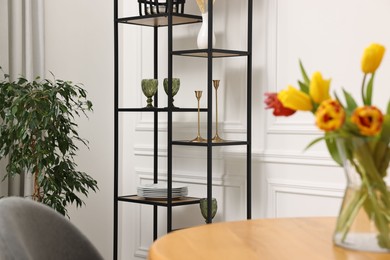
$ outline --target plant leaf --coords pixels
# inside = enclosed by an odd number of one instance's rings
[[[300,81],[298,81],[299,86],[301,91],[307,94],[309,94],[309,86],[304,83]]]
[[[390,115],[390,99],[387,105],[387,107],[386,114],[389,115]]]
[[[299,63],[302,76],[306,85],[309,86],[310,84],[310,82],[309,77],[308,77],[303,65],[300,59],[299,62]]]
[[[344,107],[345,107],[343,103],[335,91],[334,90],[334,95],[336,100]]]
[[[336,142],[336,138],[339,137],[339,134],[335,133],[325,133],[324,136],[320,137],[315,139],[306,146],[305,150],[306,150],[315,144],[323,140],[324,140],[327,146],[329,153],[335,162],[341,166],[343,165],[342,162],[342,160],[339,153]]]
[[[343,166],[343,161],[341,157],[337,146],[336,139],[340,137],[338,134],[332,133],[325,133],[326,140],[325,138],[325,140],[328,150],[329,153],[333,159],[338,165]]]
[[[96,191],[98,189],[96,181],[86,174],[77,170],[77,165],[74,161],[79,144],[88,146],[88,141],[81,138],[78,133],[77,125],[74,120],[76,115],[80,115],[92,110],[92,102],[87,99],[87,94],[85,90],[69,81],[58,80],[52,81],[45,79],[41,80],[37,77],[34,81],[28,81],[25,77],[21,76],[16,80],[12,82],[8,80],[0,80],[0,159],[8,156],[5,177],[12,177],[23,172],[27,172],[38,175],[38,184],[40,188],[40,201],[53,208],[62,214],[67,215],[66,207],[74,202],[78,207],[84,204],[79,196],[80,192],[86,196],[90,190]]]
[[[325,140],[326,137],[324,136],[317,138],[312,141],[306,146],[304,150],[305,150],[305,151],[311,147],[315,144],[321,141]]]
[[[343,88],[343,92],[345,97],[347,108],[350,111],[352,111],[356,109],[357,108],[357,104],[355,100],[354,99],[351,94],[344,89]]]

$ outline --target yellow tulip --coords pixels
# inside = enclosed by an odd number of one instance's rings
[[[319,107],[318,108],[315,115],[316,117],[316,125],[322,130],[327,131],[325,132],[334,131],[340,128],[343,124],[345,120],[345,112],[343,108],[338,101],[329,99],[324,101],[323,101]]]
[[[361,65],[362,71],[366,74],[375,72],[379,66],[384,55],[385,49],[385,47],[379,44],[377,44],[373,43],[364,50],[363,56],[361,61]]]
[[[323,78],[320,72],[314,72],[312,76],[310,83],[309,93],[312,99],[318,104],[322,103],[321,102],[330,98],[329,91],[330,83],[330,79],[328,80],[323,79]]]
[[[291,86],[289,86],[285,89],[279,92],[277,97],[284,107],[289,108],[295,110],[307,111],[311,111],[313,108],[313,106],[309,95]]]
[[[351,117],[351,121],[358,127],[361,134],[367,136],[373,136],[377,134],[381,131],[383,122],[384,121],[384,117],[382,113],[379,109],[374,106],[364,106],[362,107],[358,107],[353,113]]]

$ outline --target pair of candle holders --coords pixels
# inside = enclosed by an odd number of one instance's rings
[[[217,143],[225,142],[225,140],[220,137],[218,133],[218,91],[220,80],[213,80],[213,84],[216,94],[215,93],[216,113],[216,133],[214,137],[212,138],[212,142]],[[195,95],[197,99],[198,103],[198,129],[196,138],[190,141],[199,143],[203,142],[207,142],[207,139],[203,138],[200,133],[200,100],[202,96],[202,91],[197,90],[196,92],[195,90]]]

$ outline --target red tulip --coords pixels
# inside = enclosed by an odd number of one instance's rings
[[[282,103],[278,100],[277,95],[277,93],[265,93],[266,98],[265,103],[267,105],[266,109],[274,109],[273,114],[275,116],[289,116],[295,113],[297,111],[292,109],[284,107]]]

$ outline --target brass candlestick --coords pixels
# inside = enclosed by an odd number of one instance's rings
[[[213,85],[215,89],[216,93],[215,95],[216,99],[216,133],[214,137],[212,138],[212,142],[218,143],[221,142],[225,142],[225,140],[219,137],[218,132],[218,89],[220,81],[221,80],[213,80]]]
[[[201,137],[200,132],[200,99],[202,96],[202,91],[195,91],[195,95],[197,99],[198,103],[198,130],[197,137],[194,139],[190,141],[192,142],[206,142],[207,140]]]

